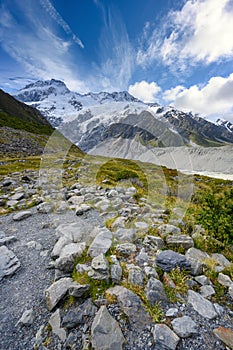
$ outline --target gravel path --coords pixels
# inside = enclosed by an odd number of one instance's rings
[[[0,230],[6,233],[7,236],[14,235],[17,239],[17,241],[8,245],[8,248],[12,250],[21,262],[21,267],[13,276],[4,278],[0,283],[0,350],[32,350],[35,336],[40,326],[48,320],[49,314],[45,304],[44,294],[44,290],[50,285],[54,275],[53,270],[46,269],[50,260],[50,254],[56,240],[55,233],[55,227],[60,223],[72,222],[76,221],[78,225],[83,225],[85,221],[95,222],[99,224],[101,219],[95,211],[91,211],[85,218],[78,217],[71,211],[61,214],[55,216],[50,214],[38,214],[34,207],[32,216],[20,222],[15,222],[12,218],[14,214],[7,215],[0,218]],[[25,326],[16,325],[24,311],[33,308],[35,315],[35,319],[33,325],[29,327]],[[27,243],[34,241],[42,245],[42,249],[38,250],[34,247],[27,246]]]

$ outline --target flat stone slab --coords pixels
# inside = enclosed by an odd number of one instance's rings
[[[20,221],[25,219],[31,216],[32,214],[32,212],[28,210],[27,211],[23,211],[19,212],[13,216],[13,220],[16,221]]]
[[[49,288],[45,290],[45,295],[47,306],[50,312],[55,306],[56,306],[61,299],[65,296],[73,282],[72,278],[63,278],[53,283]]]
[[[87,254],[91,256],[93,258],[101,254],[101,253],[105,254],[108,251],[112,244],[112,233],[108,229],[104,229],[96,236],[89,248]]]
[[[188,293],[188,303],[191,304],[195,311],[205,318],[209,319],[213,319],[218,316],[213,305],[209,300],[207,300],[198,293],[195,292],[191,290],[189,290]]]
[[[4,245],[0,247],[0,282],[3,278],[3,277],[12,275],[13,274],[19,269],[21,265],[20,262],[14,253],[5,246]]]

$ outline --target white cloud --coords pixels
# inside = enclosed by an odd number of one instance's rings
[[[134,85],[130,85],[129,88],[129,93],[131,94],[135,97],[146,102],[155,102],[157,94],[161,91],[161,88],[154,82],[149,83],[143,80],[144,81],[138,82],[137,81]]]
[[[167,90],[163,93],[163,97],[165,101],[170,101],[175,107],[184,111],[192,111],[196,113],[199,113],[204,116],[211,117],[211,115],[227,115],[231,114],[231,119],[233,119],[233,73],[226,78],[218,76],[219,77],[212,77],[205,86],[194,85],[189,88],[185,88],[181,86],[178,86],[173,89]]]
[[[153,32],[148,42],[146,50],[141,48],[138,52],[137,58],[137,62],[143,66],[160,58],[164,63],[170,66],[174,65],[178,66],[182,70],[186,68],[187,64],[193,65],[198,62],[203,62],[206,64],[233,57],[233,11],[232,0],[188,0],[180,11],[173,11],[169,13],[166,19],[161,27],[161,31],[158,33],[157,29]]]

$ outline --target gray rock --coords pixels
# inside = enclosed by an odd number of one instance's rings
[[[173,235],[177,235],[175,234],[180,235],[181,233],[181,232],[180,228],[177,227],[173,225],[167,224],[163,224],[158,227],[158,232],[161,237],[164,238],[168,235],[170,234]]]
[[[71,329],[75,327],[80,324],[84,324],[86,321],[87,317],[94,317],[97,311],[97,307],[92,303],[91,299],[87,299],[85,302],[78,307],[74,309],[68,311],[65,315],[62,320],[62,327],[64,327],[68,329]]]
[[[6,204],[7,207],[12,207],[13,208],[18,205],[18,201],[16,200],[8,200]]]
[[[58,308],[51,316],[49,320],[49,323],[52,328],[52,332],[58,336],[63,343],[66,339],[66,332],[64,328],[61,328],[61,322],[60,311]]]
[[[109,265],[107,260],[104,255],[105,254],[100,254],[100,255],[94,258],[93,259],[91,265],[92,270],[88,272],[88,276],[92,278],[93,279],[101,280],[108,279],[109,277]]]
[[[46,202],[44,202],[36,206],[38,212],[42,214],[47,214],[52,212],[54,208],[54,204],[52,203]]]
[[[146,295],[148,300],[151,305],[154,305],[159,302],[166,302],[167,300],[166,291],[165,293],[164,287],[161,281],[152,277],[151,277],[148,282],[146,286]]]
[[[203,285],[205,286],[201,286],[200,290],[200,294],[205,298],[206,298],[215,294],[215,292],[214,288],[210,285]]]
[[[164,271],[169,272],[173,269],[177,267],[178,267],[182,270],[190,270],[191,266],[191,265],[185,257],[186,256],[177,253],[171,250],[166,250],[159,253],[156,259],[156,265],[159,267]]]
[[[192,238],[186,235],[176,235],[172,236],[167,236],[166,238],[166,242],[168,246],[174,247],[178,247],[182,246],[184,249],[188,249],[194,246],[194,242]]]
[[[219,273],[218,278],[218,282],[222,285],[226,287],[230,287],[233,283],[230,277],[229,276],[222,273]]]
[[[107,197],[111,198],[114,197],[118,196],[118,192],[116,190],[112,189],[107,193]]]
[[[178,343],[180,339],[167,325],[163,324],[156,324],[153,328],[152,333],[154,338],[155,348],[155,349],[162,350],[175,350],[177,347]]]
[[[191,247],[193,248],[188,249],[188,250],[185,255],[186,259],[190,262],[191,266],[191,274],[195,276],[200,275],[203,273],[203,268],[206,267],[205,261],[207,260],[205,259],[209,259],[209,255],[206,253],[198,249]]]
[[[140,267],[136,266],[134,267],[129,269],[128,278],[128,283],[132,285],[136,285],[143,286],[144,284],[144,275]]]
[[[144,267],[144,269],[146,276],[151,277],[155,277],[157,280],[159,277],[157,271],[156,272],[155,268],[149,266],[145,266],[147,267]]]
[[[105,254],[108,251],[112,244],[112,232],[107,229],[102,229],[100,233],[97,235],[92,243],[89,248],[87,254],[91,256],[92,258],[97,256],[101,254],[101,253]]]
[[[195,311],[205,318],[209,319],[213,319],[218,316],[213,305],[209,300],[207,300],[198,293],[195,292],[191,290],[189,290],[188,293],[188,303],[191,304]]]
[[[20,221],[25,219],[31,216],[32,214],[32,212],[28,210],[27,211],[23,211],[19,212],[13,216],[13,220],[16,221]]]
[[[11,198],[11,200],[15,200],[18,201],[24,198],[25,197],[25,193],[21,192],[17,193],[15,193]]]
[[[223,315],[225,310],[224,311],[224,307],[223,307],[217,303],[214,303],[214,307],[218,315],[221,316]]]
[[[101,306],[93,321],[91,329],[92,341],[92,345],[93,349],[100,350],[119,350],[123,349],[123,344],[125,341],[121,330],[117,322],[110,314],[105,306]]]
[[[76,205],[74,206],[81,205],[84,201],[84,196],[80,196],[75,195],[71,196],[68,200],[68,203],[72,205]]]
[[[110,205],[110,200],[106,199],[105,199],[103,200],[102,200],[96,203],[95,206],[96,208],[102,211],[105,211],[109,209]]]
[[[204,275],[199,276],[195,277],[195,281],[197,281],[200,285],[204,286],[205,285],[211,285],[211,281]]]
[[[233,282],[232,285],[229,287],[228,292],[231,298],[233,299]]]
[[[81,256],[84,251],[86,247],[86,242],[81,242],[83,243],[71,243],[67,245],[65,245],[62,249],[59,257],[56,261],[55,264],[55,268],[56,268],[65,272],[70,272],[73,270],[75,261],[77,257]]]
[[[150,262],[148,261],[152,258],[151,257],[145,250],[145,248],[143,248],[139,251],[141,252],[135,257],[135,261],[141,266],[144,266]]]
[[[16,241],[18,239],[14,236],[7,236],[9,237],[0,238],[0,246],[7,245]]]
[[[223,255],[221,254],[216,253],[212,254],[212,257],[222,268],[223,269],[231,266],[231,264],[229,260]]]
[[[45,295],[47,306],[50,312],[58,303],[67,293],[69,289],[72,284],[73,280],[70,278],[62,278],[52,284],[49,288],[45,290]]]
[[[168,309],[165,315],[167,317],[176,317],[178,314],[179,310],[176,308],[172,308]]]
[[[111,258],[112,264],[110,268],[112,282],[115,283],[119,283],[121,281],[122,275],[122,269],[120,264],[118,260],[115,255],[111,255]]]
[[[82,285],[75,282],[73,282],[71,286],[69,288],[69,295],[73,296],[77,298],[81,297],[85,293],[90,289],[90,285],[88,284]]]
[[[177,335],[183,338],[189,337],[189,336],[193,335],[198,334],[198,329],[197,324],[193,321],[191,317],[187,316],[183,316],[175,319],[172,321],[172,325],[173,329]]]
[[[0,249],[0,282],[3,278],[3,277],[12,275],[13,274],[19,269],[21,265],[20,262],[14,253],[5,246],[1,246]]]
[[[130,229],[120,228],[114,233],[115,239],[121,242],[132,242],[135,238],[135,231],[134,229]]]
[[[91,209],[91,206],[90,206],[86,204],[82,204],[76,207],[76,211],[75,212],[77,216],[82,215]]]
[[[31,242],[26,243],[26,246],[29,248],[33,248],[39,251],[43,249],[43,247],[39,242],[33,241],[29,241]]]
[[[147,230],[149,225],[147,224],[149,223],[143,222],[135,222],[134,224],[137,229],[146,230]]]
[[[24,324],[22,325],[28,326],[32,325],[34,321],[35,315],[33,309],[31,309],[24,311],[24,312],[21,317],[19,321],[18,320],[17,325]]]
[[[121,216],[117,218],[116,219],[112,224],[111,226],[112,228],[113,229],[124,228],[125,226],[126,218],[122,216]]]
[[[144,246],[150,250],[157,251],[159,249],[163,249],[165,246],[163,239],[160,237],[155,236],[147,235],[144,240],[143,243]]]
[[[132,243],[125,243],[121,244],[118,244],[116,247],[116,252],[121,255],[126,256],[130,256],[130,255],[135,253],[137,249],[136,245]]]
[[[128,318],[132,328],[136,329],[137,331],[141,331],[151,325],[152,321],[149,315],[146,311],[144,307],[140,298],[132,292],[126,288],[121,286],[116,286],[107,290],[107,293],[111,295],[115,295],[119,304],[119,305]]]

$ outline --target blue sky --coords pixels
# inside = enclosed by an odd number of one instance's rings
[[[155,101],[165,105],[172,105],[184,111],[191,111],[211,119],[222,117],[233,121],[233,0],[86,0],[0,0],[0,87],[6,91],[12,92],[35,80],[56,78],[64,81],[70,89],[82,93],[89,92],[126,90],[142,100],[150,102]]]

